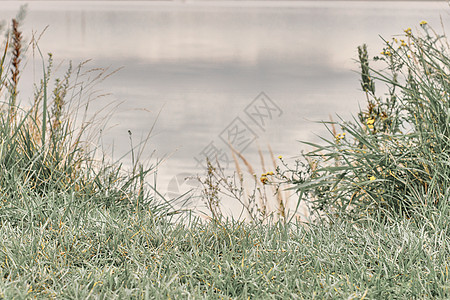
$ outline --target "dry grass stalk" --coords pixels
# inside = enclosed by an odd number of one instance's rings
[[[232,155],[235,165],[236,174],[239,179],[239,185],[238,189],[242,191],[240,195],[244,199],[238,199],[247,212],[250,219],[254,220],[259,219],[265,220],[269,218],[281,219],[286,221],[289,217],[289,194],[283,183],[275,182],[268,182],[257,177],[254,167],[250,163],[244,156],[230,145]],[[264,172],[263,176],[274,172],[267,172],[266,164],[263,153],[259,148],[258,152],[262,171]],[[253,181],[252,185],[250,186],[244,182],[246,177],[241,167],[242,162]],[[269,151],[273,165],[274,170],[278,169],[276,159],[270,146],[268,146]],[[301,214],[295,212],[298,218]],[[269,191],[266,189],[270,186]],[[231,188],[227,187],[228,191]]]
[[[275,186],[271,186],[273,187],[274,194],[277,198],[278,208],[279,213],[285,221],[287,218],[287,212],[288,214],[286,207],[290,204],[288,203],[289,199],[289,194],[285,191],[280,191],[280,187]],[[274,170],[277,170],[278,167],[276,161],[275,157],[271,148],[269,144],[268,146],[269,152],[272,159]]]
[[[10,115],[10,123],[12,123],[15,118],[16,110],[16,100],[18,92],[18,85],[20,74],[20,66],[22,50],[22,34],[19,30],[19,23],[16,19],[12,19],[12,60],[11,65],[12,63],[11,74],[11,92]]]

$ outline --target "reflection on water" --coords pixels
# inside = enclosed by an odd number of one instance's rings
[[[357,110],[358,100],[364,100],[359,90],[355,48],[362,43],[368,43],[370,52],[376,55],[382,44],[379,35],[389,38],[408,27],[417,28],[420,21],[425,19],[433,26],[440,28],[440,16],[447,24],[449,10],[446,2],[372,2],[318,1],[184,2],[76,2],[30,2],[24,32],[30,36],[31,30],[40,31],[49,25],[39,44],[43,52],[52,52],[56,59],[79,61],[89,58],[93,59],[92,66],[125,67],[100,87],[124,102],[112,121],[116,126],[109,131],[109,142],[114,139],[118,154],[128,150],[128,129],[137,137],[143,135],[152,125],[159,111],[161,112],[152,136],[148,153],[155,148],[159,157],[170,154],[159,171],[159,183],[162,190],[166,189],[168,183],[176,174],[198,172],[197,158],[211,142],[221,149],[227,148],[220,134],[238,117],[257,137],[245,150],[245,155],[256,165],[260,164],[257,154],[258,145],[265,150],[265,144],[270,144],[276,155],[281,154],[285,157],[294,157],[304,148],[297,140],[317,140],[315,133],[322,134],[326,132],[322,125],[313,121],[328,119],[329,114],[338,114],[347,119]],[[245,110],[262,91],[282,110],[282,116],[272,119],[263,128],[249,118]],[[18,6],[17,2],[3,2],[0,17],[11,18]]]

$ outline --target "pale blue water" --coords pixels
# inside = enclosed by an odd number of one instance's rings
[[[39,44],[43,53],[52,52],[57,61],[93,59],[89,66],[125,67],[101,85],[100,89],[113,95],[94,106],[98,108],[113,100],[124,101],[112,119],[104,143],[108,146],[114,139],[116,158],[129,149],[128,129],[137,137],[145,135],[161,110],[144,157],[148,157],[156,149],[154,157],[166,157],[159,171],[158,184],[161,191],[167,194],[169,182],[178,174],[194,174],[201,171],[195,159],[200,158],[207,147],[213,145],[225,152],[224,131],[235,118],[246,126],[250,141],[243,154],[255,165],[259,165],[258,145],[264,150],[269,143],[277,156],[282,154],[286,159],[293,158],[309,148],[296,141],[301,140],[317,140],[316,134],[326,134],[324,126],[313,121],[328,120],[329,116],[338,114],[348,119],[358,109],[358,100],[363,106],[364,96],[360,91],[358,66],[355,62],[357,46],[367,42],[371,54],[376,55],[383,45],[378,35],[389,39],[409,27],[420,31],[419,22],[424,20],[440,31],[440,16],[444,24],[449,24],[449,9],[446,2],[407,2],[281,1],[224,2],[214,1],[155,2],[135,1],[120,2],[34,1],[29,4],[29,13],[24,26],[25,36],[30,37],[32,29],[39,32],[48,27]],[[250,104],[261,92],[265,93],[278,108],[261,126],[246,113],[252,109]],[[12,17],[20,3],[3,1],[0,16],[4,19]],[[31,71],[22,81],[31,80]],[[178,192],[172,187],[173,196]]]

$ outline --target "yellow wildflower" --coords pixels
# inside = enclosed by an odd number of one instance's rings
[[[268,182],[268,178],[264,176],[263,175],[260,179],[260,180],[263,184],[267,184]]]
[[[424,20],[420,22],[420,26],[421,25],[423,26],[427,24],[427,21],[424,21]]]
[[[271,170],[270,172],[264,173],[260,176],[264,177],[270,175],[274,175],[274,174]]]
[[[370,181],[372,181],[376,179],[376,177],[372,175],[372,176],[369,177]]]
[[[337,143],[341,140],[345,138],[346,133],[343,133],[335,135],[335,138]]]
[[[408,28],[403,31],[407,34],[405,35],[409,35],[407,36],[411,35],[411,30],[412,32],[411,28]]]
[[[366,123],[369,129],[373,129],[374,127],[375,119],[374,117],[370,117],[367,121]]]
[[[280,155],[279,154],[278,159],[282,159],[282,156]]]

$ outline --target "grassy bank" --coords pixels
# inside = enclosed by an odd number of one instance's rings
[[[20,89],[20,78],[24,47],[18,18],[12,25],[1,63],[0,86],[3,104],[0,120],[0,297],[7,299],[46,298],[69,299],[318,299],[450,298],[449,268],[450,253],[447,161],[447,129],[450,112],[447,92],[450,88],[448,55],[432,51],[442,39],[429,40],[429,36],[415,37],[408,29],[399,49],[388,44],[379,59],[392,67],[392,78],[370,68],[368,55],[364,47],[360,48],[362,87],[367,96],[368,108],[362,112],[354,125],[346,122],[332,124],[326,146],[317,145],[317,150],[305,155],[304,167],[299,169],[280,168],[261,177],[260,185],[288,184],[297,188],[300,201],[312,201],[322,218],[308,224],[288,222],[288,212],[281,216],[264,214],[260,221],[255,213],[252,222],[228,220],[216,209],[209,223],[186,214],[183,222],[173,222],[174,212],[167,203],[158,201],[146,178],[153,170],[135,160],[131,170],[123,170],[120,163],[111,163],[92,144],[91,129],[97,122],[82,117],[91,97],[88,88],[106,75],[101,71],[84,71],[85,66],[70,67],[62,77],[54,78],[51,57],[43,57],[42,80],[37,85],[31,105],[21,104]],[[394,84],[387,99],[375,96],[374,83],[375,79]],[[205,184],[211,188],[216,202],[216,185],[206,180]],[[399,75],[403,67],[409,74],[403,82]],[[253,197],[246,202],[258,203]],[[439,59],[434,64],[427,58]]]
[[[44,224],[15,226],[5,220],[0,230],[0,257],[2,264],[0,291],[5,298],[48,297],[75,299],[143,299],[199,299],[203,298],[214,299],[337,299],[448,298],[450,289],[448,270],[450,252],[448,220],[448,211],[430,213],[422,224],[404,220],[388,225],[376,221],[357,224],[341,221],[329,226],[278,225],[252,226],[235,222],[223,224],[212,223],[204,225],[192,221],[188,226],[159,221],[147,213],[122,215],[113,209],[103,209],[90,205],[75,208],[70,197],[59,202],[55,210],[50,196],[33,205],[43,204],[52,208]]]

